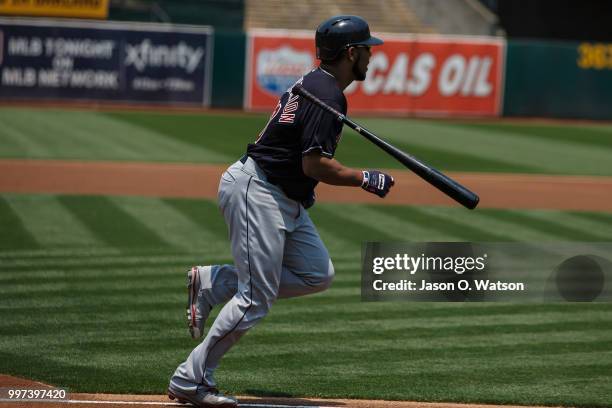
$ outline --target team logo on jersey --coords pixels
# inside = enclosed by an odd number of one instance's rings
[[[256,79],[258,84],[262,89],[271,94],[277,96],[281,95],[302,76],[313,68],[314,62],[312,55],[308,52],[301,52],[289,46],[285,45],[276,49],[265,49],[260,52],[257,57],[256,68]]]

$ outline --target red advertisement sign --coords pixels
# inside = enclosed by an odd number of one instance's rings
[[[462,37],[419,35],[394,35],[376,34],[385,41],[384,45],[373,48],[366,80],[362,82],[354,82],[345,90],[349,103],[349,113],[396,113],[403,114],[495,116],[501,114],[505,41],[500,39],[481,37]],[[314,52],[314,33],[273,30],[257,30],[249,33],[245,91],[245,109],[271,111],[276,104],[279,96],[284,92],[302,75],[318,65]]]

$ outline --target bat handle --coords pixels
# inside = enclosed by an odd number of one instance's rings
[[[323,102],[318,98],[309,92],[300,84],[296,84],[292,89],[292,93],[302,96],[307,99],[314,103],[324,110],[336,116],[339,121],[343,121],[346,116],[339,112],[335,109]]]

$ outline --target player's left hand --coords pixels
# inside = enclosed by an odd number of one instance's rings
[[[367,191],[371,193],[375,194],[382,198],[384,198],[388,193],[390,189],[394,184],[394,180],[393,177],[383,172],[376,170],[362,170],[363,175],[362,188]]]

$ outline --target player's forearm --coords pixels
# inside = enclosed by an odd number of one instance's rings
[[[353,186],[357,187],[362,185],[363,177],[362,171],[342,166],[342,168],[326,169],[318,173],[316,179],[321,182],[332,185],[343,186]]]
[[[303,170],[306,175],[319,181],[328,184],[342,186],[361,186],[363,181],[363,174],[361,170],[354,169],[344,166],[336,160],[318,156],[305,156],[303,160]]]

